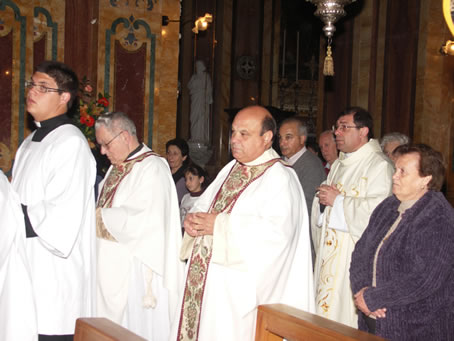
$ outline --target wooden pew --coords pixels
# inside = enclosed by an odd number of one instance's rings
[[[347,326],[321,317],[317,315],[311,314],[283,304],[271,304],[269,305],[262,305],[258,307],[256,334],[255,341],[280,341],[284,338],[290,341],[340,341],[354,340],[373,341],[385,340],[383,338],[357,330]]]
[[[78,318],[76,321],[76,325],[74,341],[144,341],[145,339],[115,323],[105,318]]]

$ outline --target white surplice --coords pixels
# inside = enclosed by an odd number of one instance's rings
[[[117,189],[113,199],[112,208],[101,208],[102,219],[105,227],[117,241],[113,241],[97,238],[98,252],[98,263],[97,267],[98,279],[98,316],[107,317],[149,340],[167,340],[171,322],[178,304],[177,298],[183,284],[184,264],[178,257],[181,240],[181,230],[177,194],[168,164],[165,159],[152,154],[139,162],[135,163],[130,173],[124,177]],[[144,145],[141,150],[128,159],[133,159],[151,150]],[[144,297],[152,306],[144,307]],[[106,180],[112,170],[112,166],[105,177]],[[100,193],[104,181],[100,185]]]
[[[257,308],[261,304],[284,303],[309,312],[314,312],[312,265],[309,237],[308,215],[303,192],[295,172],[292,168],[277,162],[260,177],[249,185],[239,197],[230,214],[221,212],[215,219],[212,256],[208,271],[202,305],[199,334],[199,341],[246,340],[254,340]],[[237,160],[233,160],[221,170],[217,177],[196,202],[191,212],[207,212],[215,197]],[[274,150],[269,149],[257,159],[247,165],[258,165],[280,156]],[[181,257],[186,258],[191,256],[193,238],[185,234]],[[179,315],[173,326],[170,340],[177,340]]]
[[[350,287],[349,272],[351,257],[355,245],[368,225],[369,218],[376,206],[383,200],[391,194],[393,167],[383,153],[377,141],[372,138],[369,142],[356,151],[347,155],[341,152],[338,159],[332,165],[325,184],[334,185],[339,189],[343,197],[337,197],[334,207],[326,207],[322,217],[318,197],[314,198],[311,221],[313,241],[316,252],[316,260],[314,270],[316,309],[318,315],[357,328],[357,315],[353,300],[353,294]],[[335,219],[336,213],[340,218]]]
[[[27,258],[25,252],[25,228],[23,216],[19,199],[13,191],[6,177],[0,169],[0,286],[0,340],[10,340],[33,341],[38,340],[36,313],[29,267]]]
[[[52,335],[74,334],[75,322],[78,317],[89,317],[93,315],[95,275],[94,269],[95,249],[95,209],[94,188],[96,172],[96,165],[86,139],[78,128],[70,124],[64,124],[53,130],[40,142],[31,141],[36,131],[28,136],[18,149],[14,163],[12,185],[22,204],[26,205],[31,224],[38,237],[26,238],[27,257],[29,262],[37,311],[39,334]]]

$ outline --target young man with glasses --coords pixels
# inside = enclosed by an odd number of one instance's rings
[[[359,239],[367,226],[370,216],[375,208],[380,202],[391,194],[393,167],[389,161],[382,152],[379,143],[373,137],[372,129],[373,125],[372,118],[368,112],[358,107],[352,107],[341,113],[333,129],[337,147],[340,151],[339,157],[333,164],[327,179],[318,189],[318,194],[314,201],[312,209],[312,233],[316,256],[314,271],[317,313],[322,316],[353,327],[357,328],[357,316],[349,281],[349,269],[351,257],[355,244]]]
[[[38,129],[27,137],[18,149],[14,163],[12,185],[19,196],[22,206],[27,237],[25,241],[36,308],[39,340],[72,340],[77,317],[92,316],[92,308],[94,280],[94,256],[95,204],[93,187],[95,182],[96,170],[95,161],[84,136],[71,122],[66,114],[73,104],[77,95],[79,83],[75,73],[63,63],[52,61],[46,61],[38,66],[31,78],[26,84],[28,90],[26,103],[27,109],[34,119]]]

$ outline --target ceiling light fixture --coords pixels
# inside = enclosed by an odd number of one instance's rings
[[[208,27],[208,23],[211,23],[213,20],[213,18],[211,14],[207,13],[202,17],[200,17],[195,21],[195,25],[193,29],[191,30],[196,34],[200,33],[199,32],[199,31],[203,31],[207,29]]]
[[[323,30],[328,41],[323,73],[326,76],[334,76],[334,67],[331,48],[332,38],[336,29],[334,25],[340,18],[346,15],[346,13],[343,7],[348,4],[357,0],[305,0],[312,3],[318,7],[314,14],[319,17],[325,24]]]

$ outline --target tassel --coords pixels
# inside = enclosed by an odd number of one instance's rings
[[[155,308],[157,303],[156,297],[153,295],[152,290],[152,282],[153,274],[151,269],[147,269],[149,273],[144,273],[144,276],[147,284],[145,297],[143,297],[142,304],[143,308],[147,309],[151,308]],[[145,268],[144,271],[146,271]]]
[[[333,76],[334,74],[334,67],[332,55],[331,47],[332,46],[328,45],[327,49],[327,53],[324,62],[323,74],[326,76]]]

